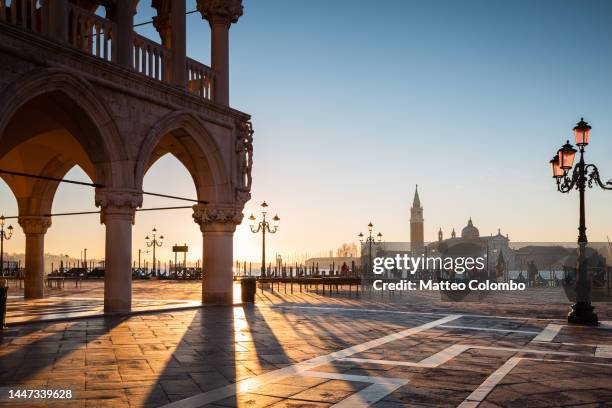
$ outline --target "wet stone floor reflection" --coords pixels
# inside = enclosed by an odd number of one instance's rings
[[[211,307],[119,317],[101,317],[12,326],[0,336],[0,386],[2,390],[1,406],[120,407],[124,406],[219,407],[402,407],[406,406],[493,407],[557,406],[586,407],[612,406],[612,331],[606,328],[568,327],[563,320],[536,319],[517,316],[477,314],[450,308],[433,313],[378,307],[370,302],[353,299],[348,306],[332,302],[315,303],[313,296],[308,303],[261,302],[257,307]],[[72,390],[72,398],[65,400],[9,400],[8,390],[41,389]]]

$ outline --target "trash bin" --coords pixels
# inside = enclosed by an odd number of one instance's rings
[[[7,300],[8,288],[5,284],[4,282],[0,281],[0,329],[6,328],[5,327],[6,316],[7,304]]]
[[[256,283],[256,279],[252,277],[247,277],[242,279],[241,280],[241,299],[243,303],[255,303]]]

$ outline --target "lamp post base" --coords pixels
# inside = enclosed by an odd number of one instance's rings
[[[571,310],[568,314],[568,323],[572,324],[589,325],[598,325],[598,317],[594,312],[594,308],[590,303],[582,302],[578,302],[571,306]]]

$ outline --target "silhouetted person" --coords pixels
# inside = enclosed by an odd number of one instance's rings
[[[343,262],[342,266],[341,267],[341,275],[344,276],[348,276],[349,269],[347,264],[345,263],[347,262]]]

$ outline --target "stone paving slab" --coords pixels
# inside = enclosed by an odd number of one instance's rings
[[[353,289],[349,292],[347,288],[342,288],[336,293],[325,295],[312,289],[299,292],[296,284],[292,295],[289,284],[285,287],[282,283],[279,291],[275,284],[274,290],[257,290],[257,302],[261,304],[277,305],[308,306],[318,305],[327,307],[366,308],[429,313],[429,312],[474,314],[516,317],[527,316],[534,318],[550,319],[565,318],[570,304],[561,287],[545,288],[529,288],[527,292],[502,292],[486,297],[481,303],[473,302],[450,302],[442,301],[439,293],[434,291],[416,291],[382,295],[373,291],[360,292],[358,297]],[[102,313],[103,297],[103,281],[99,280],[83,281],[81,288],[76,288],[69,284],[63,289],[51,289],[47,291],[47,298],[43,300],[23,301],[23,288],[9,287],[9,323],[14,319],[25,319],[29,316],[37,316],[38,320],[51,313],[70,318],[72,313],[98,315]],[[201,282],[195,281],[178,281],[134,280],[132,286],[134,305],[136,309],[158,309],[188,304],[193,305],[200,304],[202,287]],[[612,298],[607,302],[595,302],[600,320],[612,320]],[[235,284],[234,299],[236,304],[240,304],[239,285]]]
[[[431,309],[378,303],[370,299],[334,298],[303,294],[280,301],[277,293],[273,303],[260,296],[260,306],[214,307],[126,316],[112,316],[12,326],[0,334],[0,406],[67,406],[158,407],[173,403],[178,407],[199,406],[189,403],[207,397],[206,407],[292,407],[369,406],[384,407],[417,406],[507,407],[522,406],[612,406],[612,357],[607,354],[612,348],[612,330],[566,326],[562,319],[535,318],[529,313],[513,317],[511,313],[492,314],[489,306],[453,309],[451,304]],[[8,387],[14,389],[70,389],[75,397],[67,401],[8,401],[5,394]],[[525,310],[539,306],[526,304]]]

